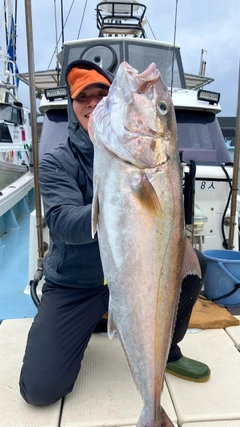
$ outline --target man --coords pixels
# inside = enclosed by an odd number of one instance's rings
[[[93,332],[106,326],[101,318],[108,309],[109,287],[104,284],[104,280],[97,238],[91,239],[91,207],[93,192],[93,145],[88,135],[88,126],[89,116],[101,99],[106,95],[114,77],[91,62],[80,60],[70,64],[66,72],[66,81],[69,92],[68,113],[68,140],[44,155],[39,167],[39,178],[41,194],[43,199],[46,222],[49,228],[51,240],[49,250],[44,263],[44,274],[46,278],[42,291],[42,297],[37,314],[30,330],[20,378],[20,390],[23,397],[28,403],[37,406],[44,406],[54,403],[72,390],[80,369],[84,353]],[[183,282],[176,325],[168,360],[167,371],[183,378],[195,381],[207,381],[210,375],[210,370],[206,365],[182,356],[178,343],[185,335],[192,309],[201,289],[201,280],[196,276],[188,276]],[[197,253],[204,276],[206,265],[203,254]]]

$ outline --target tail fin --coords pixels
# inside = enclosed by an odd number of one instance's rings
[[[161,406],[159,406],[159,410],[157,414],[155,415],[155,419],[151,418],[152,419],[148,419],[147,414],[144,407],[143,409],[140,416],[137,426],[138,427],[174,427],[173,423],[172,422],[164,410]]]
[[[162,407],[162,421],[160,426],[163,427],[174,427],[173,423],[172,422]]]

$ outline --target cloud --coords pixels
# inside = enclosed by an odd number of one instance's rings
[[[188,73],[198,74],[200,65],[201,49],[207,50],[203,59],[207,61],[206,70],[206,75],[214,79],[214,83],[208,86],[209,90],[217,90],[221,92],[221,103],[224,115],[229,116],[236,114],[240,41],[239,21],[240,11],[240,2],[236,0],[178,0],[176,35],[176,43],[181,46],[181,51],[184,69]],[[56,39],[56,33],[54,19],[54,2],[47,0],[36,1],[32,0],[32,14],[35,70],[42,70],[55,67],[56,63],[54,54]],[[64,0],[64,22],[67,18],[64,34],[65,41],[77,38],[81,26],[80,38],[98,37],[98,30],[96,26],[95,11],[97,0],[88,0],[83,21],[82,16],[86,2]],[[148,24],[145,27],[148,37],[167,42],[173,43],[175,23],[176,0],[161,1],[157,0],[144,0],[147,7],[147,16],[151,29]],[[21,73],[28,70],[26,37],[25,12],[25,0],[18,0],[17,50],[18,66]],[[60,35],[61,27],[60,0],[56,0],[57,14],[57,32],[60,39],[58,50],[61,50],[62,42]],[[26,86],[20,83],[20,93],[29,103]],[[4,41],[4,36],[1,28],[0,37]],[[50,65],[52,55],[53,59]]]

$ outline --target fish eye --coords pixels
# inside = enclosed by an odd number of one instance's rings
[[[167,114],[168,110],[168,107],[165,101],[160,101],[158,105],[159,112],[163,115]]]

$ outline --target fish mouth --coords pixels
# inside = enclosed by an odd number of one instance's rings
[[[163,134],[161,134],[158,132],[154,130],[149,128],[147,132],[145,130],[143,133],[136,131],[134,131],[130,129],[129,128],[124,126],[124,131],[129,134],[129,136],[133,137],[144,138],[144,139],[155,138],[163,137]]]
[[[155,63],[151,63],[143,72],[138,75],[139,78],[143,78],[143,79],[147,77],[152,76],[152,77],[157,79],[159,77],[160,73],[158,69],[157,70],[156,65]]]

